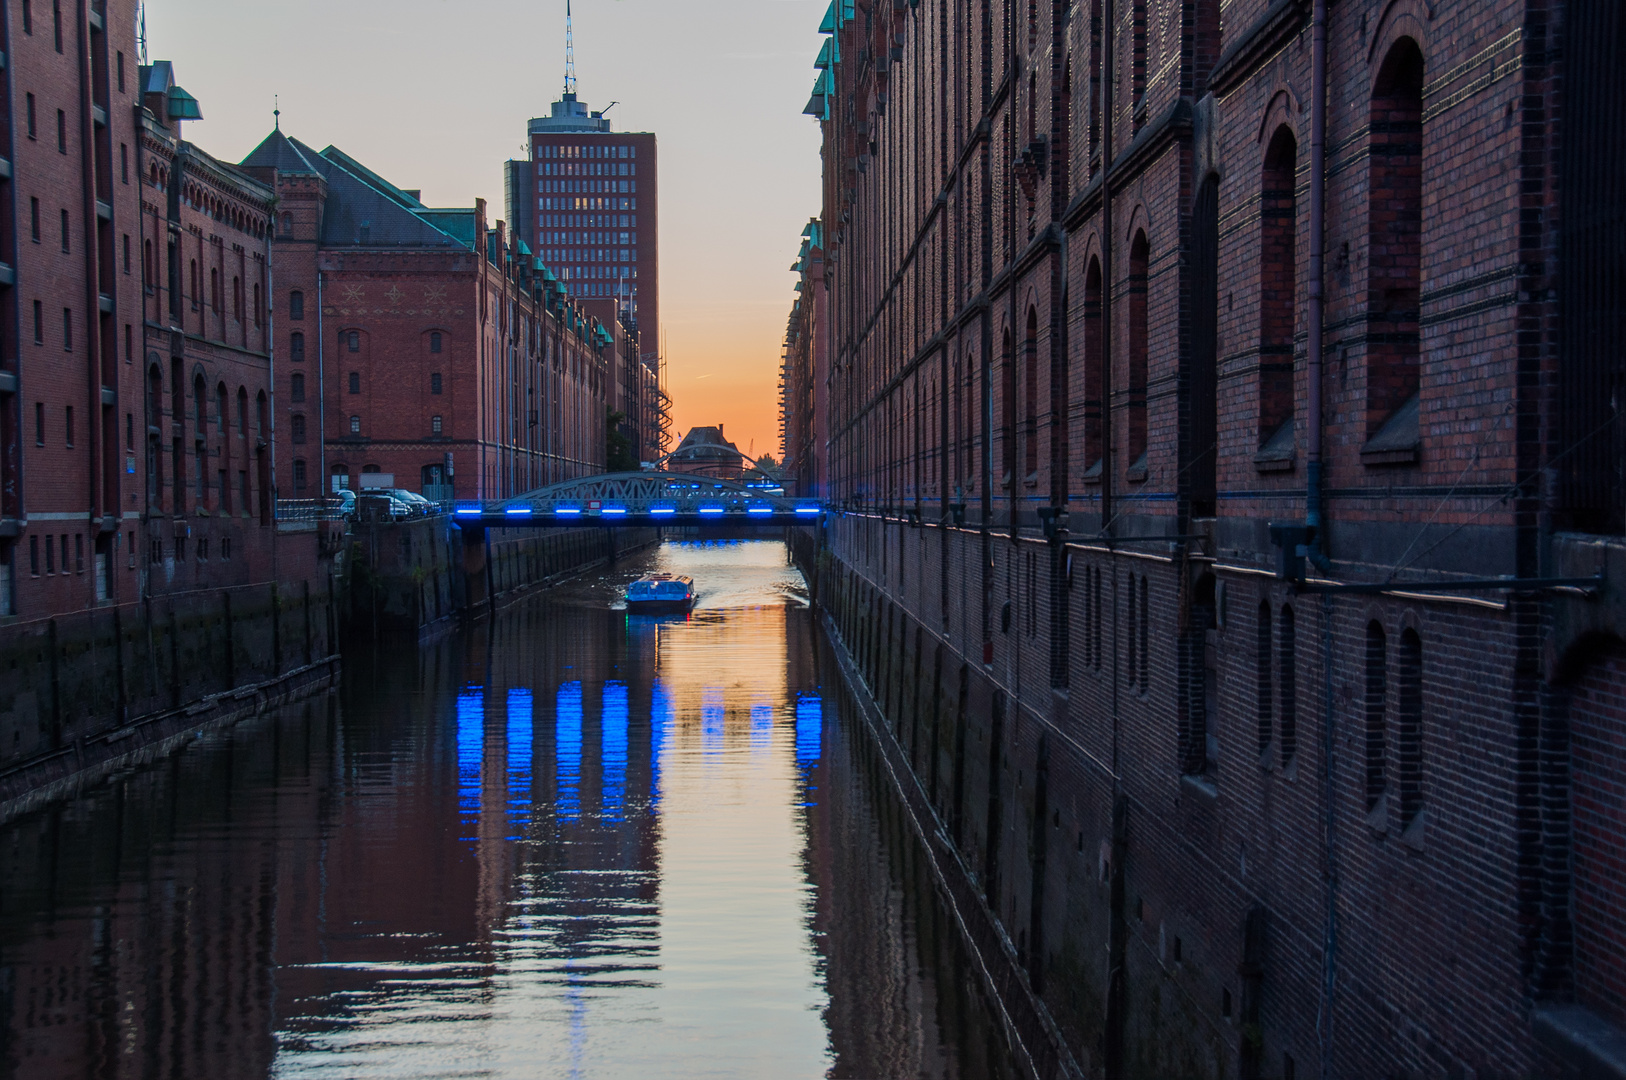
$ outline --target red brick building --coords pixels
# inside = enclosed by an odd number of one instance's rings
[[[1626,608],[1615,577],[1626,567],[1622,339],[1626,188],[1617,61],[1626,19],[1602,0],[1325,4],[1315,0],[1140,0],[871,8],[834,0],[810,111],[824,131],[823,242],[791,323],[787,458],[846,511],[827,532],[833,569],[821,586],[849,647],[886,708],[924,803],[953,841],[966,895],[980,895],[1017,1035],[1043,1060],[1112,1076],[1590,1075],[1619,1070],[1626,1013],[1625,885],[1614,855],[1626,834]],[[1306,584],[1279,579],[1272,524],[1312,525]],[[1608,571],[1601,592],[1550,584]]]
[[[141,241],[138,163],[140,76],[134,53],[120,46],[135,40],[133,4],[83,6],[8,4],[3,22],[5,69],[0,78],[0,152],[6,160],[0,182],[0,437],[0,616],[37,615],[139,597],[141,577],[129,546],[142,515],[139,475],[131,462],[141,409],[139,245]]]
[[[141,192],[142,363],[123,437],[132,500],[144,510],[145,567],[150,591],[183,590],[260,581],[273,573],[277,445],[272,428],[272,342],[269,298],[273,191],[232,167],[217,161],[181,137],[182,123],[202,118],[196,101],[175,83],[172,64],[163,60],[141,70],[143,103],[136,160]]]
[[[287,358],[279,373],[278,426],[287,433],[290,479],[284,491],[310,496],[336,485],[357,488],[364,473],[392,474],[396,485],[439,499],[500,497],[603,469],[606,409],[612,399],[618,324],[601,324],[502,222],[488,222],[483,199],[470,208],[432,209],[332,146],[319,153],[276,129],[240,165],[278,192],[275,304],[279,354]]]

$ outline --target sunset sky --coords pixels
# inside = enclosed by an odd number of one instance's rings
[[[617,131],[655,131],[660,142],[662,312],[669,389],[675,400],[674,439],[694,425],[722,423],[739,448],[778,454],[777,373],[794,278],[790,272],[805,221],[819,211],[818,125],[800,113],[810,91],[824,0],[573,0],[578,95],[594,110],[618,102],[609,114]],[[228,0],[148,0],[148,55],[175,62],[177,81],[199,99],[205,119],[188,127],[187,137],[222,160],[239,161],[271,128],[274,95],[279,96],[284,130],[312,146],[336,145],[401,187],[420,188],[429,206],[465,206],[484,196],[494,218],[503,215],[502,161],[524,153],[527,119],[546,114],[562,88],[564,0],[282,0],[271,6]]]

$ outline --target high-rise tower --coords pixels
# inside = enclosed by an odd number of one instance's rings
[[[508,162],[506,180],[509,220],[539,257],[579,298],[608,301],[637,321],[642,359],[653,369],[658,366],[659,316],[658,263],[657,145],[654,133],[614,133],[604,111],[591,111],[577,96],[570,7],[567,0],[565,77],[561,99],[552,103],[551,114],[528,121],[530,160]]]

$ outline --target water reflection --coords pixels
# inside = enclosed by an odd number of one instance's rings
[[[7,1076],[981,1076],[1001,1073],[997,1044],[912,848],[838,702],[821,692],[813,625],[778,543],[677,544],[507,612],[451,643],[352,661],[342,693],[235,729],[0,831],[0,1069]],[[688,617],[630,617],[613,606],[624,582],[652,568],[695,576],[701,601]]]

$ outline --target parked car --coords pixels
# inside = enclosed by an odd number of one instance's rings
[[[365,520],[404,518],[418,516],[418,508],[407,502],[395,497],[389,489],[366,489],[357,497],[356,515]]]
[[[345,521],[354,521],[357,508],[357,496],[355,492],[348,489],[341,489],[333,493],[332,501],[336,503],[339,514]]]
[[[392,497],[407,504],[416,514],[427,515],[438,513],[440,508],[438,504],[426,498],[420,494],[407,489],[395,488],[383,489]]]

